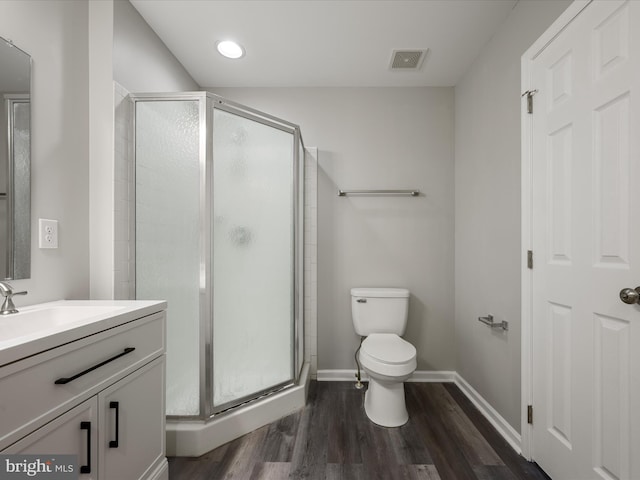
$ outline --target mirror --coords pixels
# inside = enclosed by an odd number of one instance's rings
[[[0,279],[24,279],[30,276],[31,237],[30,226],[30,128],[31,57],[8,41],[0,37],[0,97],[3,103],[0,121]]]

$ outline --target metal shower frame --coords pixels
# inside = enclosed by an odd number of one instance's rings
[[[136,149],[135,144],[136,119],[135,110],[137,102],[178,101],[197,101],[199,113],[199,168],[200,172],[199,201],[200,236],[199,241],[201,271],[205,271],[204,284],[200,284],[199,327],[199,415],[167,415],[171,419],[206,419],[266,395],[294,385],[298,382],[304,362],[305,337],[304,332],[304,147],[300,126],[208,92],[181,92],[177,93],[144,93],[130,94],[129,98],[132,104],[131,127],[133,143],[131,155],[135,162]],[[292,232],[293,258],[291,275],[293,279],[292,306],[293,317],[292,342],[293,353],[291,357],[293,378],[270,388],[219,406],[213,407],[213,282],[212,278],[213,230],[211,215],[213,208],[213,109],[218,109],[293,134],[293,158],[292,185],[293,205]],[[135,260],[135,228],[131,228],[131,253]],[[131,225],[135,227],[135,200],[131,204]],[[135,275],[133,275],[133,295],[135,299]],[[135,185],[135,168],[133,168],[133,184]]]

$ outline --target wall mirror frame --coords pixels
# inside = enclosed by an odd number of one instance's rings
[[[31,57],[8,40],[0,37],[0,96],[2,100],[2,115],[0,122],[0,279],[22,279],[30,277],[31,255],[31,137]]]

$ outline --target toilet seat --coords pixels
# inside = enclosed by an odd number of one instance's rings
[[[416,350],[414,346],[397,335],[388,333],[378,333],[369,335],[363,342],[361,347],[361,351],[378,361],[389,364],[401,364],[409,362],[416,356]]]
[[[406,341],[395,334],[382,333],[369,335],[362,343],[359,356],[364,368],[379,374],[389,376],[403,376],[411,374],[416,368],[417,364],[416,359],[416,349],[412,344]]]

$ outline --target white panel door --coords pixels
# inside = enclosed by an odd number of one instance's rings
[[[588,6],[533,60],[531,82],[536,92],[532,124],[532,241],[535,263],[532,276],[533,439],[532,456],[554,480],[621,479],[640,479],[640,416],[633,413],[640,405],[640,306],[624,304],[619,297],[621,288],[640,286],[640,151],[640,1],[595,1]]]

